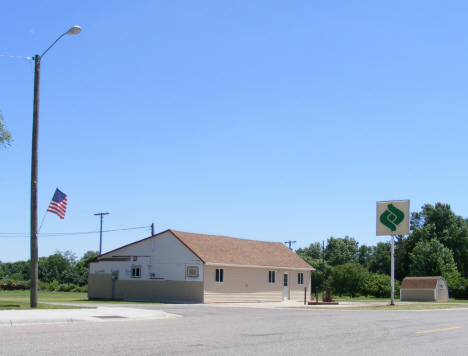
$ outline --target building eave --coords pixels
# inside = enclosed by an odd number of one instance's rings
[[[208,266],[223,267],[228,267],[245,268],[249,268],[268,269],[272,269],[270,270],[277,269],[294,270],[301,271],[314,271],[316,270],[312,267],[306,268],[295,267],[281,266],[269,266],[247,265],[229,264],[219,263],[207,262],[204,264]]]

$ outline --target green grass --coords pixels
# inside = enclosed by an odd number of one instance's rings
[[[449,309],[453,309],[468,308],[468,304],[443,304],[435,302],[413,302],[410,304],[405,304],[399,305],[397,301],[394,306],[386,305],[371,305],[367,306],[355,307],[348,307],[340,308],[340,310],[390,310],[394,311],[403,310],[430,310]]]
[[[38,291],[38,302],[73,302],[88,301],[87,293],[60,292]],[[0,291],[0,301],[30,302],[30,290],[24,291]]]
[[[399,297],[395,297],[394,304],[393,306],[380,304],[390,304],[390,298],[378,298],[371,296],[362,296],[354,298],[347,296],[343,296],[341,297],[334,297],[335,302],[347,302],[364,303],[364,306],[358,306],[340,307],[339,310],[425,310],[448,309],[468,308],[468,300],[463,300],[451,299],[446,302],[405,302],[405,304],[399,304]],[[322,309],[339,309],[331,306],[329,307],[322,307]],[[318,300],[321,301],[321,294],[319,294]],[[377,303],[381,305],[374,305]]]
[[[345,302],[373,302],[371,301],[378,302],[384,302],[388,300],[388,302],[390,302],[390,298],[378,298],[371,296],[362,296],[354,298],[347,296],[337,297],[339,296],[333,296],[334,300],[340,302],[340,301]],[[319,301],[322,301],[322,294],[319,293],[318,298]],[[314,297],[315,299],[315,294]]]
[[[87,293],[52,292],[44,291],[38,291],[38,309],[72,309],[81,308],[83,307],[59,305],[39,304],[42,302],[75,302],[87,300]],[[30,291],[0,291],[0,310],[23,310],[30,309]]]
[[[344,296],[340,297],[334,296],[334,300],[338,302],[379,302],[381,303],[386,302],[390,303],[390,297],[386,298],[378,298],[371,296],[362,296],[354,298],[353,298],[349,296]],[[451,299],[447,302],[450,303],[468,303],[468,300]],[[399,301],[399,295],[397,296],[396,294],[395,299],[395,303]],[[319,301],[323,300],[322,299],[321,294],[319,294]],[[433,303],[437,303],[439,302],[435,302]],[[315,299],[315,294],[314,297]]]
[[[84,308],[89,308],[91,307],[86,305],[90,303],[97,304],[106,304],[110,303],[115,304],[146,304],[150,302],[107,301],[109,300],[88,300],[88,296],[87,293],[72,292],[62,292],[38,291],[38,309],[61,309]],[[11,310],[30,309],[30,291],[0,291],[0,310]],[[79,303],[84,306],[68,306],[64,305],[42,304],[40,303]],[[162,304],[160,303],[151,302],[154,304]]]
[[[354,298],[347,296],[344,296],[340,297],[334,297],[335,301],[352,302],[384,302],[388,300],[388,302],[390,302],[390,298],[378,298],[371,296],[362,296]]]
[[[0,301],[0,311],[5,310],[24,310],[31,309],[30,306],[30,302],[6,301]],[[38,308],[36,309],[80,309],[85,308],[89,309],[91,307],[82,307],[74,306],[60,305],[42,304],[38,304]]]

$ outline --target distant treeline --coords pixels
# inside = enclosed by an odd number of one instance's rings
[[[85,291],[88,283],[88,269],[85,263],[88,259],[98,255],[98,252],[92,251],[87,252],[78,260],[76,254],[70,251],[61,252],[57,250],[54,254],[47,257],[40,257],[38,261],[38,274],[39,284],[41,289],[66,291]],[[28,290],[30,286],[30,260],[26,261],[10,262],[0,262],[0,284],[23,284]]]
[[[399,296],[399,284],[406,276],[443,276],[447,281],[451,298],[468,299],[468,219],[455,215],[448,204],[438,203],[434,205],[428,204],[422,206],[422,211],[411,213],[410,230],[410,236],[395,236],[395,276],[396,280],[395,297]],[[325,260],[324,272],[322,265],[322,243],[316,242],[305,248],[300,248],[295,252],[317,270],[312,273],[313,292],[318,285],[320,292],[323,288],[323,271],[325,282],[325,288],[330,288],[334,294],[355,296],[360,295],[373,295],[379,297],[390,297],[391,242],[380,242],[375,246],[360,245],[354,238],[347,236],[343,238],[331,237],[326,241],[324,254]]]

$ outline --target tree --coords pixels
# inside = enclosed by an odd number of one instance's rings
[[[62,253],[61,252],[62,257],[67,260],[69,265],[76,265],[77,261],[77,257],[76,254],[71,251],[68,250]],[[59,252],[58,250],[57,252]]]
[[[311,259],[321,259],[322,257],[322,246],[319,241],[315,243],[311,243],[309,247],[304,248],[304,249],[300,248],[296,250],[296,254],[302,257],[307,257]]]
[[[468,299],[468,280],[460,276],[460,274],[455,274],[457,275],[452,275],[450,276],[446,279],[449,291],[450,291],[450,298],[463,299]]]
[[[374,251],[374,248],[371,246],[361,245],[358,250],[357,255],[358,253],[358,263],[367,268],[369,267],[369,264]]]
[[[447,248],[440,242],[436,239],[432,239],[431,241],[420,241],[409,255],[411,260],[410,267],[410,272],[412,276],[442,276],[447,279],[447,278],[458,274],[457,268],[453,258],[453,254],[451,250]]]
[[[409,262],[408,243],[408,239],[403,236],[396,236],[395,249],[395,276],[396,280],[402,281],[405,277],[409,275],[409,268],[410,260]]]
[[[327,279],[332,268],[327,262],[323,265],[322,252],[322,246],[318,241],[305,248],[304,249],[300,248],[296,250],[296,254],[306,261],[310,265],[316,269],[311,275],[311,281],[314,290],[318,287],[321,292],[324,288],[323,281]],[[325,270],[323,273],[323,268]],[[311,291],[314,292],[315,290]]]
[[[369,262],[369,271],[373,273],[390,275],[391,269],[391,243],[387,241],[386,243],[381,242],[377,243],[376,247],[375,247],[371,258]]]
[[[411,221],[412,231],[411,235],[407,238],[407,250],[410,254],[419,242],[424,241],[428,242],[435,239],[441,243],[447,248],[453,252],[453,257],[459,271],[465,278],[468,277],[468,262],[466,258],[468,254],[468,223],[467,219],[456,215],[448,204],[436,203],[434,207],[430,204],[425,204],[420,213],[413,213]]]
[[[366,268],[357,263],[345,263],[347,264],[335,266],[332,270],[329,279],[328,284],[341,298],[342,294],[347,294],[354,298],[360,293],[363,288],[366,281],[369,273]]]
[[[99,256],[99,252],[97,251],[93,251],[89,250],[81,257],[80,261],[85,262],[90,259],[94,257]]]
[[[0,147],[5,147],[10,144],[12,140],[11,135],[11,133],[6,129],[4,120],[1,110],[0,112]]]
[[[88,268],[85,261],[100,254],[95,251],[88,251],[78,260],[75,253],[68,251],[62,252],[57,250],[54,254],[47,257],[40,257],[38,261],[38,278],[41,282],[49,284],[53,282],[58,285],[61,284],[72,284],[80,286],[85,286],[88,282]],[[15,281],[27,281],[30,277],[30,261],[19,261],[12,263],[4,263],[0,262],[0,279],[12,279]]]
[[[325,258],[331,266],[335,266],[342,265],[346,263],[357,262],[358,242],[354,240],[356,239],[345,236],[345,238],[336,238],[330,237],[327,241],[327,245],[325,251]]]
[[[378,298],[387,298],[391,297],[391,276],[384,274],[377,274],[369,273],[368,277],[365,282],[363,286],[362,293],[366,295],[372,295]],[[400,282],[396,280],[394,286],[395,284],[395,290],[394,294],[397,295],[399,294],[400,286]]]

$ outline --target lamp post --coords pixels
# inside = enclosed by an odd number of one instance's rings
[[[31,182],[31,223],[30,227],[31,235],[31,261],[30,270],[31,276],[30,299],[30,308],[37,308],[38,271],[38,251],[37,228],[37,192],[38,170],[38,153],[39,119],[39,105],[40,69],[41,59],[50,49],[53,45],[65,35],[70,35],[79,34],[82,28],[78,26],[74,26],[63,34],[41,55],[34,56],[35,62],[34,87],[33,122],[32,145]]]

